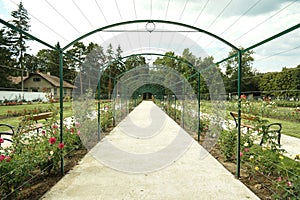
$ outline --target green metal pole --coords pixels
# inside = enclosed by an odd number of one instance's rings
[[[200,72],[198,72],[198,85],[197,83],[198,87],[198,91],[197,89],[198,93],[198,137],[197,139],[199,143],[200,141],[200,137],[201,131],[200,127],[201,129],[200,124]]]
[[[101,115],[100,111],[101,113],[101,109],[100,96],[101,98],[100,93],[100,84],[101,86],[100,81],[100,76],[101,78],[100,73],[102,72],[97,72],[99,73],[98,78],[98,142],[100,141],[101,131]]]
[[[116,88],[116,94],[114,98],[114,101],[112,102],[113,106],[112,104],[113,109],[112,113],[113,112],[112,116],[113,118],[113,127],[115,127],[116,113],[116,108],[115,110],[116,104],[116,102],[118,99],[119,88],[118,87],[119,83],[118,82],[116,86],[116,79],[114,79],[114,84]]]
[[[58,42],[57,49],[59,52],[59,63],[60,81],[60,142],[63,143],[63,52]],[[61,174],[64,175],[64,162],[63,151],[61,148]]]
[[[182,127],[183,129],[185,125],[184,118],[185,104],[185,81],[184,79],[183,86],[183,94],[182,94],[184,98],[183,97],[182,110]]]
[[[238,50],[238,119],[237,136],[237,160],[236,173],[236,177],[239,178],[240,176],[240,148],[241,130],[241,126],[240,128],[241,120],[241,88],[242,64],[242,54],[241,50]]]
[[[174,105],[175,103],[174,108],[174,114],[175,116],[174,115],[175,123],[177,119],[176,116],[176,95],[174,93]]]

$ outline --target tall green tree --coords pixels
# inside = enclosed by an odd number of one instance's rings
[[[16,59],[17,63],[17,67],[21,69],[21,76],[22,90],[24,89],[23,86],[23,82],[24,70],[26,70],[26,66],[25,66],[23,61],[24,55],[29,47],[26,45],[26,41],[30,40],[30,38],[23,34],[13,29],[9,29],[8,32],[8,39],[10,43],[10,49]],[[21,1],[18,5],[18,9],[14,11],[12,11],[11,15],[13,18],[10,22],[16,27],[26,32],[28,32],[30,28],[30,19],[27,11],[24,7]]]
[[[263,95],[268,96],[273,96],[282,98],[299,97],[300,83],[300,65],[299,65],[295,68],[283,68],[281,72],[269,72],[262,75],[259,82],[259,88],[262,92]]]
[[[55,50],[45,49],[43,49],[38,52],[36,56],[38,65],[37,64],[37,69],[41,72],[45,73],[49,73],[54,76],[60,77],[59,62],[59,52]],[[70,63],[70,59],[65,56],[64,55],[63,66],[63,80],[64,80],[73,84],[76,76],[75,67],[71,65],[73,61],[71,62]]]
[[[241,77],[241,90],[242,92],[246,92],[257,91],[258,89],[258,79],[256,76],[256,72],[252,67],[252,63],[254,60],[253,56],[252,58],[253,51],[247,51],[242,54]],[[238,80],[238,59],[236,55],[235,57],[225,62],[226,71],[225,72],[225,81],[224,79],[225,84],[226,92],[232,93],[236,93],[237,92]],[[235,54],[236,53],[235,49],[228,53],[230,54],[227,56],[231,56]]]
[[[2,88],[7,88],[12,87],[13,84],[11,82],[8,78],[10,74],[12,67],[13,61],[11,57],[11,52],[10,52],[8,47],[9,45],[6,37],[5,32],[2,28],[0,31],[0,64],[1,62],[0,69],[0,84]]]
[[[106,56],[103,50],[103,47],[95,43],[90,43],[87,47],[87,54],[84,62],[82,65],[79,78],[84,80],[87,82],[83,84],[81,83],[80,85],[81,89],[81,93],[85,91],[86,91],[87,88],[90,88],[98,85],[99,78],[101,71],[102,67],[105,65],[106,57]],[[104,92],[104,86],[103,88],[100,92],[102,95]]]
[[[112,90],[112,69],[113,65],[111,64],[108,66],[107,67],[106,71],[108,71],[108,88],[107,92],[108,98],[109,99],[111,98]],[[108,45],[110,46],[108,46],[106,51],[107,57],[106,55],[107,61],[107,62],[111,62],[114,58],[114,52],[113,48],[111,44]]]

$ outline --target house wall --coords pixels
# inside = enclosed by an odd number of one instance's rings
[[[24,88],[28,89],[29,92],[44,92],[46,91],[50,93],[55,97],[53,98],[59,98],[60,96],[60,88],[55,87],[46,80],[40,76],[36,75],[33,75],[24,81]],[[71,96],[72,94],[72,89],[70,88],[64,88],[64,92],[63,90],[64,95],[62,96]]]
[[[50,92],[52,88],[54,88],[48,81],[44,79],[40,76],[36,75],[33,75],[24,81],[24,88],[27,88],[29,92],[45,92],[45,88],[46,89]]]

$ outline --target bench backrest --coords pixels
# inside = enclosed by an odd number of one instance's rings
[[[26,116],[26,120],[30,120],[37,121],[39,120],[51,118],[53,114],[52,112],[48,112],[46,113],[42,113],[31,115]]]
[[[245,119],[250,121],[254,121],[259,119],[259,117],[255,116],[248,115],[242,114],[240,115],[241,119]],[[232,112],[230,112],[231,116],[233,116],[233,118],[237,119],[238,117],[238,113]]]

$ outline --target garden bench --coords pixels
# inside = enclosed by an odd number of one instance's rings
[[[249,129],[260,131],[262,131],[262,128],[257,128],[254,124],[253,126],[253,122],[258,122],[260,117],[248,115],[242,114],[241,115],[241,122],[240,126],[243,127],[247,128],[247,131],[249,131]],[[282,127],[281,123],[272,123],[265,126],[265,133],[263,134],[272,134],[276,133],[277,135],[277,142],[280,146],[281,132]],[[233,118],[237,128],[238,126],[238,113],[234,112],[230,112],[230,114]],[[264,141],[263,142],[264,137],[262,137],[260,144],[261,145],[262,145]],[[248,121],[250,123],[246,124],[248,123],[244,123]]]
[[[23,127],[21,124],[16,131],[19,132],[25,133],[36,130],[38,133],[39,131],[39,129],[44,127],[44,123],[38,121],[43,120],[47,120],[50,118],[52,118],[53,114],[52,112],[46,112],[44,113],[35,114],[31,115],[27,115],[23,118],[22,122],[27,123],[25,122],[31,120],[35,122],[36,123],[30,124],[28,127],[27,125]],[[14,127],[10,125],[6,124],[0,124],[0,127],[6,127],[4,128],[0,129],[5,131],[0,131],[0,135],[1,139],[3,134],[3,136],[9,136],[7,137],[3,137],[4,140],[11,142],[13,142],[13,136],[15,132]],[[1,147],[1,143],[0,145]]]
[[[41,113],[30,115],[26,115],[23,120],[29,121],[30,120],[34,121],[36,123],[29,126],[25,127],[25,131],[23,132],[28,132],[30,131],[37,130],[38,133],[40,131],[38,130],[44,126],[44,124],[38,121],[43,120],[49,120],[47,119],[52,118],[53,114],[52,112],[44,112],[46,113]],[[20,126],[19,128],[21,128]]]
[[[12,137],[14,134],[14,129],[13,129],[14,127],[10,125],[6,124],[0,124],[1,129],[0,134],[0,138],[1,138],[5,141],[13,142],[12,141]],[[0,142],[0,146],[1,148],[1,144]],[[3,137],[4,136],[6,137]]]

